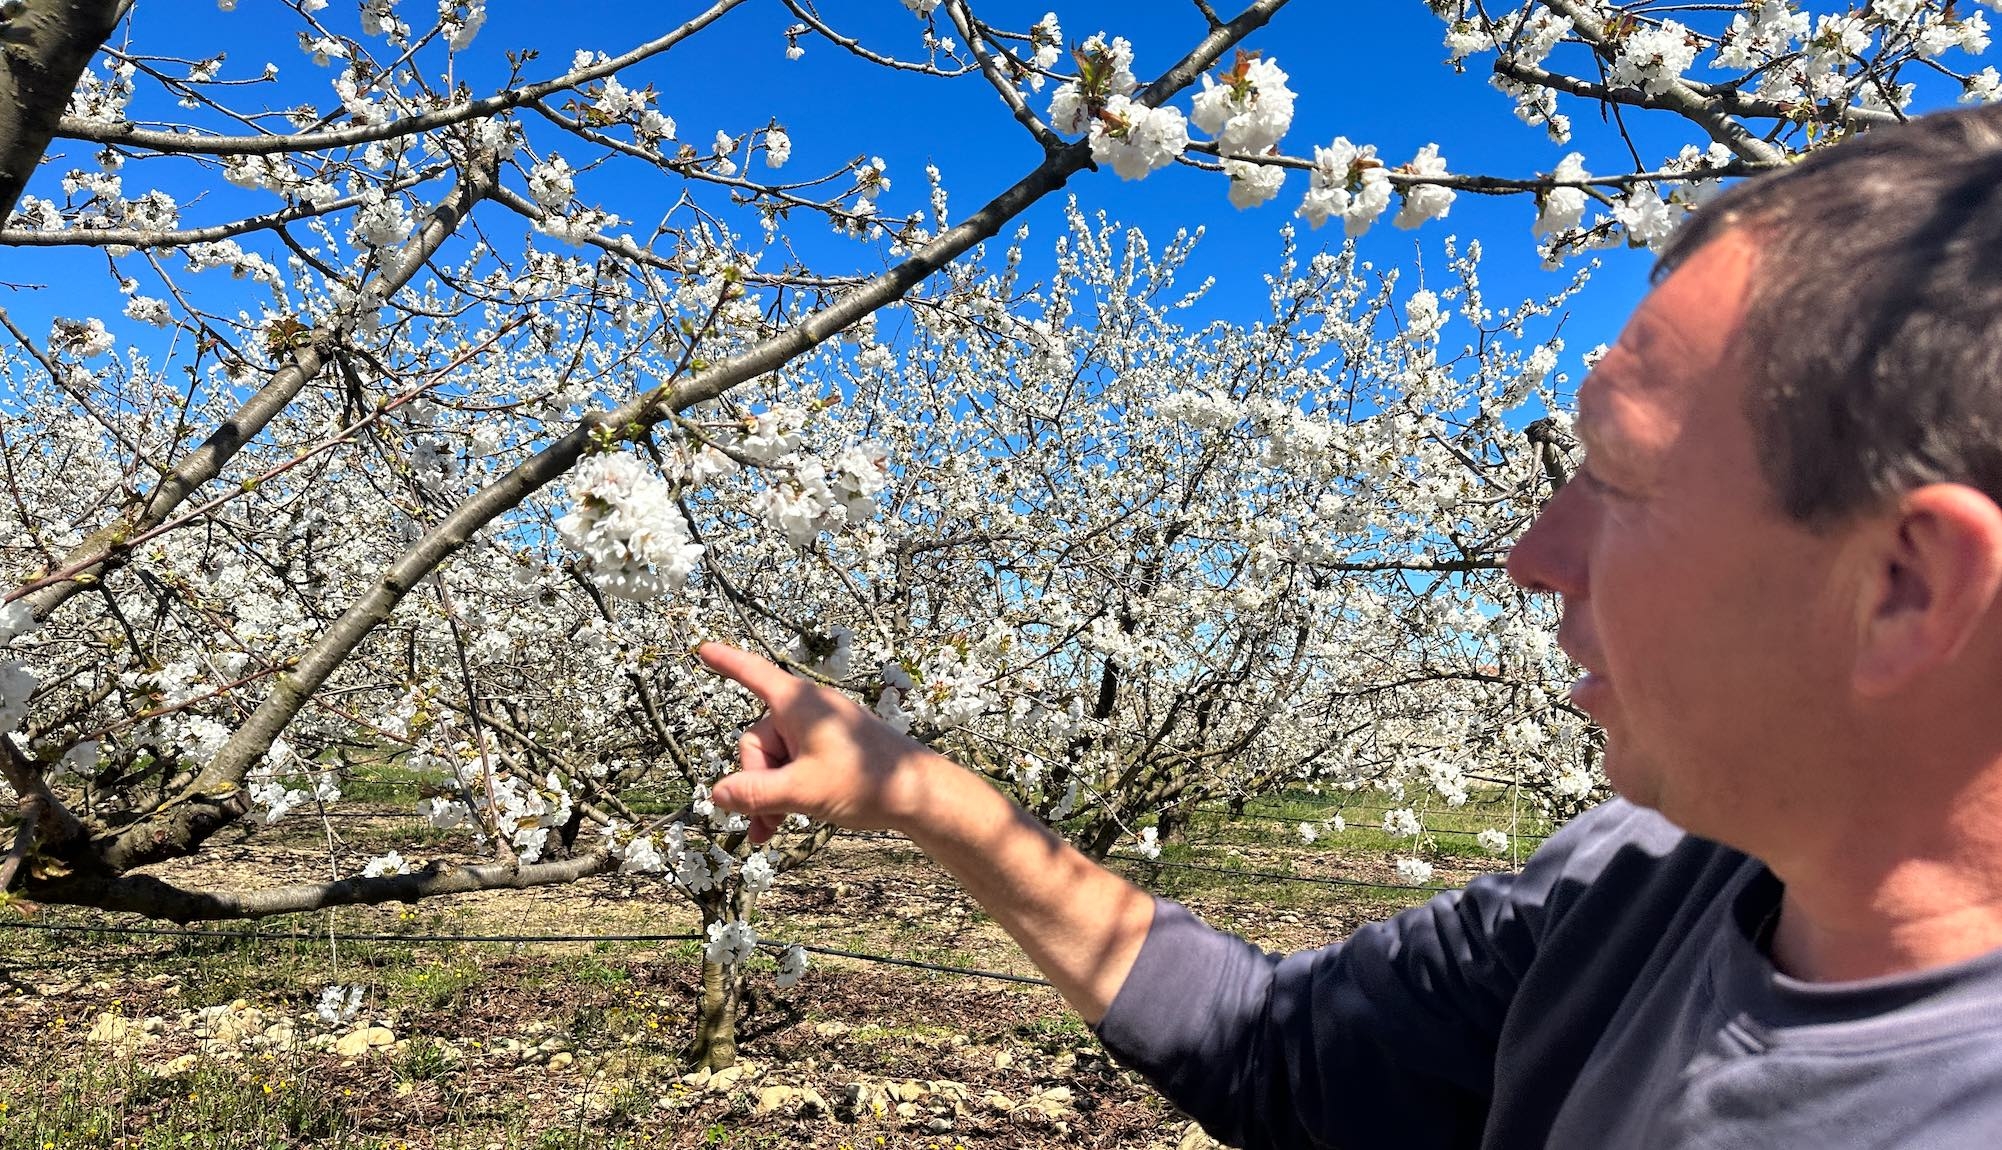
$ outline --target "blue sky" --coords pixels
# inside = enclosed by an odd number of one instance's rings
[[[859,156],[883,156],[894,186],[880,207],[898,216],[926,204],[925,163],[939,165],[959,215],[970,211],[1037,163],[1038,149],[977,75],[946,81],[877,69],[812,36],[800,61],[786,60],[784,30],[794,18],[777,0],[753,0],[676,50],[627,74],[627,86],[654,85],[685,140],[702,149],[719,128],[740,135],[778,119],[795,140],[789,179],[829,170]],[[1373,145],[1394,165],[1434,141],[1455,171],[1515,175],[1551,170],[1567,150],[1582,150],[1595,171],[1626,167],[1624,146],[1588,107],[1571,106],[1578,139],[1562,148],[1514,118],[1509,100],[1488,86],[1483,58],[1459,74],[1444,63],[1443,24],[1416,0],[1350,4],[1296,0],[1248,43],[1287,68],[1300,98],[1285,149],[1300,155],[1340,134]],[[1139,182],[1123,182],[1107,171],[1075,178],[1070,189],[1088,212],[1102,211],[1163,241],[1178,228],[1207,228],[1193,271],[1218,278],[1204,318],[1255,319],[1265,296],[1261,278],[1275,263],[1278,230],[1292,219],[1307,177],[1293,172],[1277,200],[1243,213],[1229,206],[1218,174],[1173,167]],[[281,68],[281,90],[239,89],[237,98],[328,101],[333,68],[317,67],[296,43],[296,19],[275,0],[241,0],[230,14],[203,0],[180,4],[143,0],[132,10],[134,50],[193,59],[228,52],[224,77],[255,76],[267,59]],[[531,80],[562,73],[580,47],[616,52],[659,34],[705,6],[696,2],[596,2],[558,6],[491,0],[488,25],[454,63],[456,78],[481,95],[504,81],[506,51],[535,47],[542,56],[521,70]],[[1555,290],[1569,275],[1542,270],[1529,232],[1535,209],[1529,198],[1461,195],[1448,219],[1405,233],[1381,221],[1360,245],[1375,264],[1442,267],[1445,236],[1483,241],[1486,296],[1495,308]],[[1101,30],[1135,40],[1143,79],[1167,67],[1203,33],[1203,20],[1187,0],[1098,0],[1059,7],[1067,41]],[[0,290],[0,302],[39,335],[50,313],[89,314],[77,285],[105,285],[101,255],[14,251],[6,279],[63,285],[37,294]],[[1649,253],[1621,250],[1600,253],[1604,265],[1567,317],[1567,369],[1586,348],[1611,339],[1645,288]],[[923,22],[894,0],[821,0],[822,14],[874,48],[903,55],[920,55]],[[183,170],[168,187],[187,205],[184,223],[199,224],[277,206],[276,196],[234,190],[210,173],[197,188]],[[793,230],[796,249],[827,272],[869,271],[883,266],[881,248],[835,236],[823,225],[803,218]],[[666,212],[674,182],[651,179],[614,187],[580,178],[579,188],[629,219],[628,229],[643,236]],[[1643,114],[1628,117],[1650,165],[1694,136],[1680,123]],[[985,0],[977,9],[996,25],[1023,30],[1046,11],[1050,1]],[[1045,251],[1060,228],[1061,194],[1030,211],[1031,251]],[[126,167],[127,194],[134,193],[172,165],[142,162]],[[319,14],[333,28],[358,34],[353,4],[338,1]],[[29,192],[52,197],[66,161],[45,166]],[[1300,224],[1304,250],[1341,243],[1337,225],[1310,233]],[[413,21],[429,14],[429,0],[402,0]],[[555,132],[525,113],[539,143]],[[493,224],[505,232],[521,222],[499,215]]]
[[[1249,42],[1289,71],[1299,98],[1286,150],[1302,155],[1340,135],[1376,146],[1389,163],[1403,163],[1425,143],[1436,142],[1455,170],[1522,176],[1552,169],[1567,150],[1514,119],[1511,102],[1488,85],[1480,62],[1459,75],[1444,63],[1443,24],[1416,0],[1365,4],[1296,0]],[[970,210],[1034,165],[1039,151],[981,80],[941,81],[873,74],[825,43],[808,40],[804,58],[787,62],[780,49],[789,14],[775,6],[731,15],[751,51],[729,66],[746,91],[724,105],[747,110],[760,105],[754,93],[811,93],[776,110],[795,142],[793,165],[803,171],[864,152],[885,157],[895,186],[883,209],[922,205],[922,165],[937,162],[960,213]],[[1210,306],[1224,316],[1253,318],[1265,298],[1261,276],[1275,264],[1279,229],[1290,221],[1307,184],[1305,173],[1292,173],[1278,199],[1241,213],[1225,201],[1226,181],[1217,174],[1176,167],[1130,183],[1106,171],[1081,175],[1068,188],[1088,212],[1102,211],[1163,241],[1179,227],[1207,228],[1194,268],[1219,279]],[[1496,307],[1556,290],[1570,275],[1543,271],[1529,231],[1536,210],[1528,197],[1460,196],[1449,218],[1408,233],[1391,228],[1387,217],[1362,240],[1362,254],[1378,263],[1443,267],[1442,240],[1450,234],[1484,241],[1487,294]],[[1100,31],[1131,37],[1140,48],[1135,69],[1145,80],[1171,64],[1204,30],[1194,5],[1174,0],[1136,1],[1068,5],[1058,10],[1068,41]],[[1575,353],[1611,337],[1646,287],[1647,252],[1613,251],[1572,314],[1569,343]],[[838,4],[846,30],[874,45],[916,52],[922,23],[892,0]],[[684,138],[703,140],[713,129],[701,100],[688,100],[677,114]],[[1061,197],[1051,197],[1027,217],[1036,234],[1053,238],[1060,221]],[[1010,26],[1027,27],[1049,4],[983,4],[979,11],[1018,14]],[[1338,224],[1311,233],[1298,222],[1303,250],[1342,243]],[[1591,125],[1580,120],[1579,145],[1592,155]],[[1040,112],[1048,89],[1033,100]]]
[[[802,60],[786,60],[784,30],[794,19],[779,3],[759,0],[732,12],[692,41],[628,74],[627,86],[654,83],[682,138],[703,149],[718,128],[741,134],[777,117],[795,141],[786,177],[800,178],[866,155],[885,158],[893,186],[880,205],[899,215],[926,204],[925,163],[941,167],[957,213],[969,212],[1036,164],[1039,150],[977,75],[946,81],[873,68],[810,36]],[[1443,63],[1442,24],[1416,0],[1356,5],[1297,0],[1250,42],[1289,71],[1300,97],[1287,149],[1302,154],[1340,134],[1375,145],[1390,163],[1402,163],[1424,143],[1436,141],[1455,170],[1523,174],[1550,169],[1565,151],[1513,118],[1508,100],[1488,87],[1481,66],[1459,76]],[[1181,227],[1208,229],[1193,271],[1217,277],[1209,316],[1253,319],[1265,295],[1260,277],[1276,263],[1279,227],[1291,221],[1307,177],[1294,172],[1276,201],[1242,213],[1228,205],[1222,176],[1178,167],[1132,183],[1106,172],[1082,174],[1069,187],[1088,212],[1102,211],[1163,241]],[[232,14],[202,2],[171,6],[156,1],[134,7],[132,48],[195,59],[226,51],[225,78],[255,75],[267,59],[280,66],[284,90],[257,99],[326,101],[334,69],[316,66],[296,45],[296,19],[273,0],[241,0]],[[567,20],[551,21],[547,5],[491,0],[489,22],[454,67],[476,94],[495,89],[506,77],[505,51],[533,47],[542,53],[522,74],[537,79],[562,72],[580,47],[614,52],[661,33],[703,4],[593,3],[569,5]],[[1566,277],[1540,270],[1528,228],[1535,211],[1528,199],[1462,196],[1447,219],[1407,233],[1381,222],[1363,242],[1364,255],[1378,263],[1443,265],[1441,241],[1450,234],[1484,241],[1487,295],[1496,307],[1552,290]],[[1203,33],[1203,22],[1191,3],[1101,2],[1059,8],[1069,42],[1101,30],[1135,40],[1143,80],[1167,67]],[[1566,327],[1574,353],[1611,337],[1645,286],[1646,253],[1612,252]],[[894,0],[845,0],[820,6],[838,28],[881,50],[917,56],[924,23]],[[804,219],[794,230],[800,251],[833,272],[880,268],[884,255]],[[210,175],[204,200],[183,212],[189,225],[228,217],[238,203],[269,211],[276,197],[239,191]],[[660,217],[671,182],[650,180],[605,205],[628,217],[630,231],[643,235]],[[44,331],[47,313],[87,314],[74,295],[0,293],[32,331]],[[1000,27],[1027,28],[1050,5],[989,1],[978,9]],[[1031,252],[1044,251],[1060,229],[1061,194],[1030,212]],[[78,284],[36,253],[15,252],[11,279]],[[1338,224],[1310,233],[1300,224],[1303,250],[1341,244]],[[358,33],[352,8],[338,2],[319,14],[336,29]],[[128,195],[147,185],[161,165],[133,164],[125,169]],[[50,197],[67,162],[45,166],[29,192]],[[63,263],[100,280],[102,259],[71,252]],[[186,204],[197,190],[178,172],[168,187]],[[413,20],[431,6],[403,0]],[[587,195],[606,191],[580,178]],[[545,126],[525,116],[542,141]]]

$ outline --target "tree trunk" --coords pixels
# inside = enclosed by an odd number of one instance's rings
[[[737,1058],[737,1028],[741,981],[734,969],[705,960],[702,964],[701,993],[695,1031],[689,1050],[689,1062],[693,1068],[717,1071],[733,1065]]]
[[[738,1029],[747,1001],[746,976],[736,967],[710,962],[705,956],[701,970],[701,990],[694,1032],[686,1055],[691,1068],[720,1071],[736,1063]],[[699,899],[705,936],[711,924],[741,918],[747,921],[751,919],[758,897],[738,886],[731,896],[716,891]]]
[[[78,79],[91,57],[113,30],[131,0],[30,0],[11,14],[0,14],[0,224],[7,219],[51,140]]]
[[[1097,862],[1103,862],[1107,855],[1123,834],[1122,824],[1109,813],[1100,815],[1077,841],[1078,848],[1088,857]]]

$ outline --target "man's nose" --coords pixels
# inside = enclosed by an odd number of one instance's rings
[[[1586,496],[1577,482],[1567,484],[1547,501],[1512,549],[1507,561],[1507,572],[1512,581],[1528,591],[1575,596],[1584,593],[1587,532]]]

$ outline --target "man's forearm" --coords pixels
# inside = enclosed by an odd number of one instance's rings
[[[1146,892],[1081,854],[978,776],[941,757],[931,756],[922,763],[927,801],[923,817],[905,829],[914,842],[949,871],[1021,947],[1089,1024],[1101,1020],[1134,964],[1152,922],[1154,901]]]

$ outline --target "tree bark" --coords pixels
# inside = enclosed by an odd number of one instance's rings
[[[748,998],[747,989],[748,978],[737,965],[727,966],[709,961],[706,956],[702,964],[702,986],[694,1032],[686,1055],[691,1068],[719,1071],[735,1064],[738,1054],[738,1030]],[[759,896],[738,886],[730,896],[717,891],[698,899],[704,935],[712,923],[752,919]]]
[[[704,959],[701,969],[701,993],[694,1037],[689,1050],[689,1062],[693,1068],[719,1071],[733,1065],[737,1059],[737,1016],[742,981],[732,968]]]
[[[0,223],[10,215],[54,134],[81,72],[129,7],[130,0],[17,0],[21,5],[0,7]]]
[[[251,891],[185,889],[148,874],[110,875],[94,869],[26,886],[27,894],[49,902],[133,913],[174,922],[257,919],[346,905],[378,905],[390,902],[414,903],[426,898],[488,890],[519,889],[571,882],[616,870],[620,859],[602,850],[575,858],[522,865],[489,864],[448,868],[436,865],[406,874],[352,878]]]

